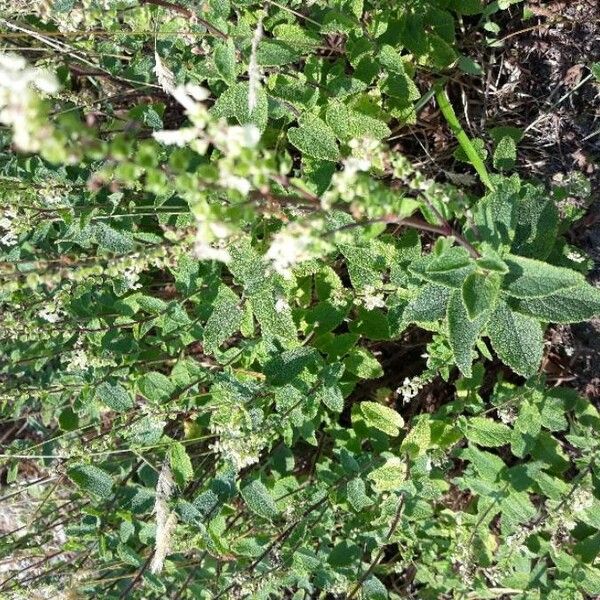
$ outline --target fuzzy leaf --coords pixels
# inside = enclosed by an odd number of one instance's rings
[[[100,248],[104,249],[116,254],[125,254],[131,252],[134,248],[133,238],[130,232],[123,232],[113,228],[103,222],[100,222],[95,225],[95,237]]]
[[[194,473],[192,464],[184,445],[179,442],[174,442],[169,448],[168,453],[169,463],[175,480],[182,489],[193,477]]]
[[[254,480],[241,490],[241,494],[248,507],[256,514],[269,520],[275,518],[278,514],[278,509],[269,491],[263,483],[259,480]]]
[[[242,125],[251,123],[257,126],[260,131],[264,131],[266,127],[268,118],[268,105],[267,96],[261,86],[257,95],[257,105],[250,113],[248,100],[249,90],[249,86],[248,82],[240,82],[230,87],[222,94],[218,98],[211,110],[211,112],[215,117],[234,118]]]
[[[499,142],[494,152],[493,159],[494,168],[501,170],[505,170],[512,169],[515,165],[517,153],[516,150],[516,144],[513,138],[509,136],[505,136]]]
[[[462,297],[470,320],[474,320],[486,311],[493,309],[500,289],[500,277],[494,273],[486,274],[478,272],[474,272],[467,277],[462,288]]]
[[[215,46],[214,57],[215,65],[223,80],[230,85],[234,84],[237,76],[237,72],[235,48],[232,40],[228,40],[227,42],[220,42]]]
[[[463,247],[453,247],[446,250],[442,255],[430,254],[412,262],[409,267],[410,271],[428,281],[438,284],[454,288],[461,287],[464,281],[469,274],[475,270],[475,265],[468,252]]]
[[[468,440],[479,445],[487,447],[498,447],[510,443],[511,437],[511,429],[506,425],[484,417],[474,417],[469,419],[466,431],[466,436]]]
[[[133,400],[131,396],[124,387],[117,383],[104,382],[96,388],[96,397],[102,402],[114,410],[120,412],[125,411],[133,407]]]
[[[406,323],[432,322],[437,321],[445,317],[449,299],[452,292],[450,288],[443,286],[432,284],[425,284],[419,291],[416,297],[410,301],[404,312],[403,319]]]
[[[534,375],[538,369],[543,355],[543,330],[538,320],[511,310],[505,302],[500,302],[490,318],[488,325],[488,333],[493,347],[502,361],[517,373],[526,377]]]
[[[350,505],[358,512],[362,511],[365,508],[373,504],[373,502],[366,494],[366,487],[364,481],[359,478],[354,478],[347,483],[347,495]]]
[[[339,151],[333,130],[321,119],[312,115],[308,114],[300,118],[299,123],[299,127],[288,129],[288,138],[290,143],[307,156],[327,161],[337,161],[340,157]]]
[[[586,283],[585,284],[565,290],[540,298],[534,298],[519,300],[514,303],[514,309],[518,312],[536,317],[542,320],[554,323],[572,323],[590,320],[600,314],[600,290]]]
[[[370,472],[367,478],[372,481],[373,488],[378,492],[393,491],[397,490],[402,484],[406,478],[407,468],[406,463],[399,457],[394,456],[387,459],[386,463],[382,466]]]
[[[554,266],[539,260],[513,255],[507,255],[504,259],[509,268],[509,273],[505,276],[502,287],[511,295],[518,298],[539,298],[583,284],[585,280],[581,274],[570,269]]]
[[[463,298],[461,290],[455,290],[450,298],[447,312],[449,335],[449,340],[455,359],[457,365],[463,375],[467,377],[471,377],[472,371],[473,353],[473,349],[489,316],[487,311],[481,314],[473,320],[470,319]]]
[[[155,371],[152,371],[145,374],[138,383],[139,390],[148,399],[155,402],[163,402],[169,399],[175,390],[175,387],[171,381],[163,374]]]
[[[383,370],[380,364],[374,356],[367,349],[358,347],[353,349],[349,352],[345,362],[345,364],[347,371],[362,379],[377,379],[383,375]]]
[[[112,477],[105,471],[93,465],[85,464],[81,464],[71,467],[67,472],[68,477],[80,488],[87,493],[95,495],[103,499],[111,498],[113,483]]]
[[[390,130],[384,122],[380,120],[352,109],[338,101],[332,101],[327,108],[326,119],[327,123],[332,129],[337,137],[342,141],[347,141],[351,139],[359,139],[367,136],[374,139],[380,140],[390,136]]]
[[[362,401],[359,406],[360,411],[366,423],[369,427],[373,427],[391,436],[398,436],[400,428],[402,428],[404,424],[402,417],[394,410],[390,408],[374,402],[366,401]]]
[[[214,301],[214,308],[207,322],[203,333],[204,349],[209,353],[214,353],[225,340],[238,331],[244,316],[244,312],[240,306],[240,300],[236,294],[227,286],[221,285]]]

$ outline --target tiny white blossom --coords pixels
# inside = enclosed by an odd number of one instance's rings
[[[176,515],[170,511],[168,504],[171,497],[174,486],[174,482],[170,468],[166,461],[162,467],[157,483],[155,502],[153,512],[156,516],[155,548],[150,567],[152,573],[157,574],[162,571],[165,559],[170,551],[172,535],[176,525]]]
[[[290,309],[288,302],[283,298],[281,297],[276,300],[275,307],[275,309],[278,314]]]
[[[311,258],[311,254],[309,251],[311,241],[310,230],[298,223],[294,223],[275,234],[265,258],[272,263],[273,269],[287,279],[291,278],[291,268],[296,264]]]
[[[151,134],[157,142],[167,145],[175,145],[179,147],[182,147],[190,143],[198,137],[199,129],[195,127],[187,127],[176,130],[165,130],[155,131]]]

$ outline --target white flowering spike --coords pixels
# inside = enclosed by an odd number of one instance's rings
[[[300,262],[310,259],[312,256],[309,250],[311,242],[311,230],[308,228],[298,223],[293,223],[275,234],[270,247],[265,256],[266,259],[271,262],[273,269],[287,279],[291,278],[291,270],[294,265]]]
[[[258,102],[258,95],[260,88],[260,80],[261,74],[257,59],[258,46],[263,36],[263,32],[262,15],[257,24],[252,40],[251,51],[248,70],[249,81],[248,102],[248,110],[251,114],[256,107]]]
[[[171,540],[177,521],[175,514],[170,511],[168,504],[171,497],[174,486],[174,482],[170,467],[166,461],[163,465],[157,482],[155,502],[153,512],[156,516],[156,524],[155,545],[154,554],[150,566],[151,573],[157,574],[161,572],[163,568],[165,558],[170,553]]]
[[[165,92],[172,95],[175,87],[175,77],[173,73],[169,68],[165,66],[157,52],[155,52],[155,66],[154,71],[157,77],[158,83]]]

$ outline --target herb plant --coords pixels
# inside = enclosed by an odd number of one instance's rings
[[[460,51],[456,23],[467,19],[492,32],[496,14],[518,2],[466,0],[318,0],[170,2],[163,0],[56,0],[51,3],[14,3],[0,19],[6,47],[0,57],[0,304],[0,412],[3,430],[3,503],[13,525],[0,531],[0,554],[10,566],[0,588],[5,597],[144,598],[585,598],[600,595],[599,413],[593,403],[570,388],[550,385],[544,368],[545,332],[549,324],[582,322],[600,314],[600,290],[585,280],[591,262],[564,237],[583,210],[562,205],[566,196],[588,197],[588,184],[576,177],[559,185],[529,181],[515,172],[520,131],[499,127],[485,140],[472,139],[464,132],[449,93],[453,74],[477,75],[482,68]],[[424,174],[393,146],[394,136],[434,102],[456,140],[456,154],[479,178],[472,186],[443,183]],[[10,38],[30,45],[27,52],[12,50]],[[399,380],[403,362],[419,369]]]

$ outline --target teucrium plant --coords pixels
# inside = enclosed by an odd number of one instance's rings
[[[22,570],[0,583],[0,592],[11,595],[70,593],[101,598],[320,598],[484,597],[583,598],[600,594],[597,443],[600,418],[594,405],[568,388],[548,386],[541,368],[547,324],[584,321],[600,314],[600,290],[587,282],[588,260],[567,243],[563,234],[581,213],[572,207],[559,219],[558,204],[569,195],[587,195],[582,179],[551,188],[511,175],[520,136],[508,128],[491,131],[493,171],[489,171],[480,142],[469,139],[451,105],[445,76],[463,63],[455,33],[455,19],[479,20],[489,30],[494,13],[512,3],[436,0],[395,3],[329,0],[306,4],[211,0],[205,3],[54,2],[51,8],[25,7],[0,21],[0,26],[57,55],[30,66],[13,52],[0,59],[0,175],[0,353],[0,413],[7,430],[1,468],[14,527],[0,538],[0,552]],[[396,131],[434,97],[459,145],[456,157],[471,164],[481,183],[470,187],[431,180],[391,145]],[[67,42],[79,27],[104,34]],[[418,70],[434,72],[437,83],[425,90]]]

